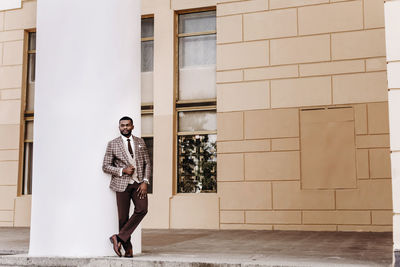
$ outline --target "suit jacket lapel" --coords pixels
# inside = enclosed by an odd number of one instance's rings
[[[123,141],[122,137],[119,137],[118,142],[118,144],[122,153],[123,154],[125,159],[127,163],[130,163],[131,161],[129,158],[129,156],[127,154]]]

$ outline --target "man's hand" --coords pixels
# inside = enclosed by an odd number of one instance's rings
[[[125,174],[132,175],[134,172],[135,168],[131,165],[127,167],[122,170],[123,173]]]
[[[142,182],[138,188],[137,190],[139,198],[142,199],[146,198],[147,194],[147,184],[143,182]]]

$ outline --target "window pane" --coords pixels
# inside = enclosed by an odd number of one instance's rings
[[[142,38],[153,37],[154,35],[154,18],[146,18],[141,20],[141,36]]]
[[[189,66],[216,65],[216,34],[211,35],[195,36],[179,38],[179,69],[184,68]]]
[[[179,100],[188,100],[205,99],[216,98],[216,70],[215,66],[206,66],[202,67],[192,67],[180,69],[179,74]]]
[[[33,32],[29,33],[29,43],[28,50],[36,50],[36,32]]]
[[[148,150],[149,155],[151,164],[151,169],[150,184],[148,187],[148,193],[153,193],[153,137],[146,137],[144,138],[143,138],[145,142],[146,146]]]
[[[33,121],[26,121],[25,128],[25,140],[33,140]]]
[[[196,32],[215,31],[216,29],[216,12],[214,11],[206,11],[208,12],[191,13],[187,14],[179,15],[179,33],[191,33]]]
[[[142,52],[141,59],[141,71],[144,72],[153,71],[153,61],[154,41],[145,41],[141,42],[141,54]]]
[[[151,114],[145,114],[141,116],[141,129],[142,135],[152,135],[153,133],[153,115]]]
[[[179,93],[178,91],[179,100],[190,100],[201,99],[216,98],[216,42],[215,35],[206,35],[204,36],[185,37],[179,39]]]
[[[178,136],[178,193],[192,193],[213,192],[217,192],[216,173],[217,165],[216,156],[217,158],[216,149],[216,135],[187,135],[183,136]]]
[[[24,152],[24,160],[23,179],[22,190],[22,194],[32,194],[32,168],[33,148],[33,143],[25,143]]]
[[[217,123],[216,118],[216,111],[190,111],[186,112],[178,112],[178,132],[185,132],[206,131],[216,131],[216,127]]]
[[[153,61],[154,45],[154,41],[146,41],[141,43],[141,52],[142,50],[141,59],[141,103],[153,103]]]
[[[35,85],[35,58],[36,54],[29,54],[28,57],[28,70],[26,99],[26,111],[33,111],[34,109],[34,105]]]
[[[153,103],[153,72],[142,72],[141,75],[141,102],[142,104]]]

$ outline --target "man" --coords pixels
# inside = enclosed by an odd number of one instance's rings
[[[110,188],[116,192],[119,222],[119,233],[111,236],[110,240],[113,245],[113,249],[120,258],[122,256],[120,249],[122,244],[125,251],[125,257],[133,257],[132,245],[130,239],[131,235],[136,228],[147,213],[148,204],[147,195],[147,187],[151,173],[151,167],[148,152],[145,143],[142,139],[131,134],[134,127],[131,117],[122,117],[119,121],[119,128],[121,135],[108,143],[103,163],[103,171],[111,175]],[[135,207],[133,215],[129,218],[130,200],[132,199]]]

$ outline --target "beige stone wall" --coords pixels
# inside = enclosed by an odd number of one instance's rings
[[[391,184],[384,25],[383,0],[328,1],[273,0],[226,1],[220,0],[217,5],[217,27],[218,157],[218,192],[220,199],[220,229],[326,230],[331,231],[391,231],[392,219]],[[339,136],[344,143],[335,143]],[[326,109],[339,106],[341,109]]]
[[[143,223],[144,228],[183,228],[289,230],[370,231],[391,231],[392,219],[391,188],[385,47],[383,9],[383,0],[354,0],[350,1],[324,0],[200,0],[144,0],[142,4],[142,15],[154,15],[154,193],[149,196],[150,210]],[[217,8],[217,100],[218,122],[218,194],[175,194],[175,108],[174,33],[175,11],[213,6]],[[24,1],[21,9],[0,12],[0,226],[29,226],[30,196],[17,197],[20,136],[21,89],[23,76],[23,46],[24,30],[35,28],[36,1]],[[336,162],[341,168],[331,167],[327,162]],[[346,140],[340,144],[334,140]]]
[[[21,103],[21,92],[23,73],[24,30],[36,28],[36,1],[24,1],[22,9],[9,10],[0,12],[0,226],[24,226],[29,225],[30,217],[30,196],[21,197],[17,197],[17,193],[19,162],[20,143]]]
[[[215,194],[175,194],[176,165],[175,154],[176,145],[175,96],[175,75],[174,64],[175,38],[174,34],[175,12],[182,10],[212,7],[216,5],[216,0],[148,0],[142,2],[142,14],[154,14],[154,115],[154,133],[153,194],[149,196],[149,212],[143,222],[143,228],[171,228],[180,229],[184,228],[219,229],[219,197]]]

